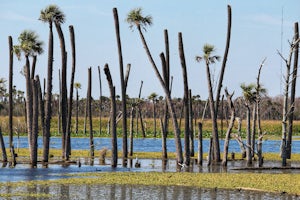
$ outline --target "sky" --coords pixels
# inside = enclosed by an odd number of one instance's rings
[[[170,68],[173,79],[172,97],[183,97],[183,89],[182,70],[178,50],[178,32],[182,33],[188,77],[188,83],[193,95],[200,95],[201,100],[208,97],[206,75],[204,62],[195,62],[195,56],[202,55],[202,48],[204,44],[213,44],[216,48],[216,55],[223,56],[225,47],[227,30],[227,4],[232,6],[232,21],[231,42],[223,85],[231,92],[235,92],[234,98],[243,95],[239,85],[255,83],[259,67],[263,59],[267,58],[261,74],[261,82],[268,91],[268,95],[274,97],[283,93],[282,77],[286,69],[285,64],[276,51],[281,51],[283,56],[287,57],[289,52],[289,43],[292,39],[294,32],[294,23],[300,21],[300,0],[251,0],[246,1],[236,0],[191,0],[187,1],[177,0],[122,0],[66,0],[62,1],[38,0],[0,0],[1,9],[0,16],[0,68],[0,77],[8,80],[8,63],[9,59],[8,44],[8,36],[12,36],[14,44],[18,44],[18,36],[24,30],[34,30],[44,42],[44,53],[38,57],[36,73],[43,79],[47,77],[48,25],[38,20],[41,10],[50,4],[57,4],[66,15],[66,21],[62,26],[65,38],[67,54],[71,55],[70,39],[68,26],[73,24],[75,33],[77,60],[75,76],[75,82],[81,83],[80,97],[85,97],[87,88],[88,68],[92,66],[92,95],[95,99],[100,97],[98,65],[101,69],[103,96],[110,96],[106,78],[103,71],[104,65],[108,62],[118,96],[121,92],[118,55],[112,8],[118,8],[124,67],[129,63],[132,65],[128,84],[127,93],[130,97],[138,97],[141,80],[143,83],[142,98],[146,98],[154,92],[161,96],[165,95],[148,59],[137,30],[131,30],[125,20],[129,11],[135,8],[142,7],[144,15],[152,15],[153,23],[144,34],[156,64],[160,68],[161,64],[159,54],[164,51],[164,30],[168,29],[170,46]],[[60,48],[56,30],[54,28],[54,66],[53,93],[58,93],[59,89],[58,78],[58,72],[61,67]],[[25,63],[25,59],[18,61],[15,56],[14,63],[14,85],[20,90],[25,91],[25,78],[20,72]],[[211,70],[214,80],[218,80],[221,62],[211,65]],[[71,71],[71,59],[69,55],[68,64],[68,91]],[[300,96],[300,80],[297,84],[296,96]]]

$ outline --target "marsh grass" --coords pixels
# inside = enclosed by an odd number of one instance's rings
[[[300,195],[300,174],[271,174],[239,173],[189,173],[183,172],[181,173],[175,172],[111,172],[109,173],[87,173],[78,175],[80,177],[46,181],[30,181],[26,182],[26,187],[32,187],[47,185],[78,185],[82,186],[86,185],[107,184],[138,185],[147,185],[170,186],[186,186],[204,188],[232,189],[245,190],[261,191],[277,193],[287,193],[293,195]],[[23,182],[11,182],[7,183],[0,183],[0,187],[19,187],[25,184]],[[0,194],[1,197],[6,194]]]
[[[271,139],[280,139],[282,126],[280,120],[262,120],[262,128],[266,135],[264,138]],[[102,125],[102,131],[100,134],[99,130],[100,122],[98,117],[93,117],[93,128],[95,137],[111,137],[107,132],[107,126],[108,118],[103,118],[101,123]],[[15,136],[18,134],[22,136],[26,136],[26,125],[24,117],[14,117],[13,120],[14,130]],[[71,129],[72,131],[72,137],[87,137],[88,133],[84,134],[84,118],[82,117],[79,118],[79,129],[78,134],[74,134],[75,126],[75,119],[73,116]],[[146,133],[146,137],[153,137],[154,126],[152,117],[144,119]],[[205,119],[203,122],[203,137],[207,138],[211,136],[210,135],[212,127],[211,120]],[[52,136],[60,136],[57,123],[58,123],[57,117],[53,116],[51,123],[51,132]],[[0,123],[4,135],[7,135],[8,131],[8,116],[0,116]],[[294,121],[293,132],[295,136],[300,136],[300,120]],[[117,123],[117,129],[118,137],[121,137],[122,131],[121,123]],[[242,136],[245,137],[246,127],[245,121],[243,121],[242,126]],[[219,130],[220,134],[220,138],[224,138],[226,129],[226,126],[223,131]],[[157,126],[157,137],[161,137],[161,134],[159,126]],[[136,134],[135,129],[134,130],[134,137],[141,137],[141,133]],[[183,137],[184,122],[182,121],[181,125],[182,135]],[[172,123],[169,123],[169,130],[172,131]],[[237,129],[237,124],[235,124],[233,131],[234,133]],[[173,133],[171,131],[168,137],[173,137]],[[133,126],[136,127],[135,121]],[[221,122],[219,120],[219,128]],[[195,133],[197,134],[197,130]],[[41,135],[41,129],[40,132]]]

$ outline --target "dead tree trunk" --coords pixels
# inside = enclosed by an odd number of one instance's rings
[[[227,166],[227,161],[228,153],[229,143],[231,136],[231,132],[233,128],[235,119],[235,110],[234,105],[232,101],[232,98],[233,94],[230,95],[227,90],[228,89],[225,89],[225,93],[227,98],[228,105],[231,111],[231,116],[229,125],[226,133],[224,145],[223,159],[222,164],[223,166]]]
[[[202,124],[200,121],[198,124],[198,165],[201,166],[202,166],[203,160],[203,139]]]

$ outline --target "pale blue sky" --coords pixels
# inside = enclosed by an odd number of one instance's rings
[[[41,0],[16,0],[12,1],[0,0],[1,9],[0,18],[1,35],[0,40],[0,52],[1,68],[0,77],[8,78],[8,36],[11,35],[15,45],[21,31],[28,29],[36,31],[44,42],[45,53],[38,57],[37,72],[41,78],[46,78],[47,58],[48,25],[38,21],[40,10],[51,4],[56,4],[63,10],[67,18],[66,22],[63,26],[67,50],[70,56],[70,50],[68,26],[73,24],[75,31],[77,54],[77,68],[75,81],[82,84],[81,96],[85,96],[87,87],[87,68],[92,65],[93,75],[93,94],[94,98],[99,98],[99,87],[97,65],[103,67],[105,63],[109,64],[118,95],[120,91],[118,58],[112,8],[117,6],[119,15],[124,64],[131,63],[132,67],[128,85],[128,95],[135,98],[138,94],[140,80],[144,81],[142,97],[147,98],[151,92],[155,92],[159,95],[164,95],[144,50],[137,31],[131,31],[125,21],[127,13],[133,8],[142,7],[145,15],[151,15],[153,19],[153,24],[145,34],[145,36],[157,65],[161,66],[159,56],[160,52],[164,51],[164,44],[163,33],[164,29],[168,29],[171,49],[171,73],[174,77],[173,90],[173,96],[182,97],[183,92],[181,67],[178,52],[178,32],[182,32],[188,73],[189,85],[194,95],[199,94],[203,100],[207,97],[207,84],[204,63],[196,63],[194,57],[202,54],[202,48],[205,43],[214,44],[217,50],[216,54],[223,56],[226,38],[227,20],[227,4],[232,5],[232,36],[226,71],[223,85],[228,87],[229,91],[235,91],[235,97],[241,96],[240,83],[250,83],[255,82],[259,65],[264,57],[268,58],[262,71],[261,82],[267,89],[270,96],[279,95],[282,91],[280,82],[282,73],[285,69],[284,62],[281,68],[281,59],[276,52],[281,49],[281,40],[282,42],[283,55],[287,56],[289,48],[288,41],[292,39],[294,22],[300,21],[300,0],[294,0],[222,0],[213,0],[209,1],[195,0],[184,1],[176,0],[124,0],[90,0],[86,1],[78,0],[51,1]],[[60,66],[60,50],[56,30],[54,29],[55,40],[54,85],[53,92],[58,93],[58,70]],[[25,90],[24,78],[19,72],[24,64],[24,58],[21,62],[14,59],[14,83],[18,89]],[[103,72],[102,75],[103,95],[109,96],[107,82]],[[211,66],[217,79],[221,63]],[[69,56],[68,63],[68,80],[70,80],[71,60]],[[297,97],[299,95],[300,80],[298,81]],[[283,36],[281,39],[281,28],[283,28]]]

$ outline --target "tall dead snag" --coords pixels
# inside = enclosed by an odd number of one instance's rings
[[[184,132],[184,146],[185,164],[188,166],[190,163],[190,132],[189,113],[189,93],[188,82],[186,65],[184,51],[183,45],[182,34],[181,32],[178,33],[179,49],[179,54],[181,62],[183,79],[184,89],[184,96],[183,100],[184,114],[185,127]]]
[[[111,128],[112,146],[112,155],[111,166],[113,167],[117,167],[118,153],[117,142],[116,123],[116,107],[115,92],[115,88],[113,84],[112,78],[110,72],[108,64],[105,64],[104,68],[104,72],[105,72],[109,87],[111,96],[111,114],[110,118],[111,122],[110,124]]]
[[[8,37],[9,47],[9,146],[11,153],[11,157],[13,161],[14,164],[15,162],[15,157],[13,141],[13,41],[11,36]],[[4,160],[5,163],[8,160]]]
[[[194,155],[194,129],[193,120],[194,116],[193,109],[193,102],[191,88],[189,91],[189,127],[190,135],[189,133],[190,137],[190,145],[189,143],[190,149],[190,156],[193,157]]]
[[[290,113],[288,117],[288,127],[287,146],[286,152],[287,154],[287,158],[290,159],[291,157],[291,148],[292,140],[293,126],[293,122],[295,106],[296,87],[297,73],[298,65],[299,47],[299,42],[295,44],[294,59],[292,74],[291,87],[290,106]],[[297,22],[294,24],[295,40],[298,40],[299,38],[299,31],[298,22]]]
[[[260,96],[261,89],[260,80],[261,70],[263,66],[266,59],[266,57],[262,62],[259,68],[257,79],[256,92],[256,106],[257,122],[258,134],[257,151],[259,167],[260,167],[263,165],[262,148],[262,143],[263,135],[261,125],[260,107],[261,95]]]
[[[224,145],[223,159],[222,164],[223,166],[227,166],[227,159],[228,155],[229,141],[231,137],[231,132],[234,125],[235,117],[235,110],[234,105],[232,101],[233,92],[231,95],[230,95],[225,87],[225,92],[227,99],[228,105],[231,113],[230,122],[226,133]]]
[[[296,47],[298,47],[298,42],[299,44],[300,39],[294,36],[293,40],[290,44],[290,50],[289,55],[287,59],[278,51],[279,56],[283,59],[286,65],[286,74],[284,78],[284,93],[283,98],[282,127],[282,137],[281,150],[282,166],[286,166],[287,152],[287,125],[288,117],[290,116],[290,112],[291,106],[288,101],[289,99],[289,87],[291,82],[290,78],[291,74],[291,67],[292,57],[294,53]]]
[[[90,141],[90,155],[93,160],[94,157],[94,147],[93,134],[92,117],[92,96],[91,98],[92,85],[91,78],[92,80],[91,68],[92,67],[88,68],[88,88],[87,92],[88,108],[89,123],[89,127],[90,135],[89,133]]]
[[[123,118],[122,118],[123,138],[122,142],[123,148],[123,161],[122,163],[125,168],[127,165],[128,152],[127,137],[127,117],[126,98],[126,91],[124,75],[123,64],[123,60],[121,43],[120,30],[119,25],[119,21],[117,8],[113,8],[113,13],[115,25],[116,36],[118,48],[119,61],[120,77],[121,86],[122,106],[122,114]]]
[[[72,70],[71,75],[70,90],[68,106],[68,110],[66,136],[66,143],[65,148],[66,148],[65,152],[66,154],[65,156],[66,160],[69,160],[69,156],[71,155],[71,129],[72,117],[73,99],[74,81],[75,77],[76,63],[76,57],[75,38],[74,29],[72,25],[70,25],[69,28],[71,44],[72,54]]]
[[[98,66],[98,70],[99,86],[100,91],[99,102],[99,135],[101,135],[102,131],[102,108],[103,110],[102,105],[102,86],[101,73],[100,66]]]

